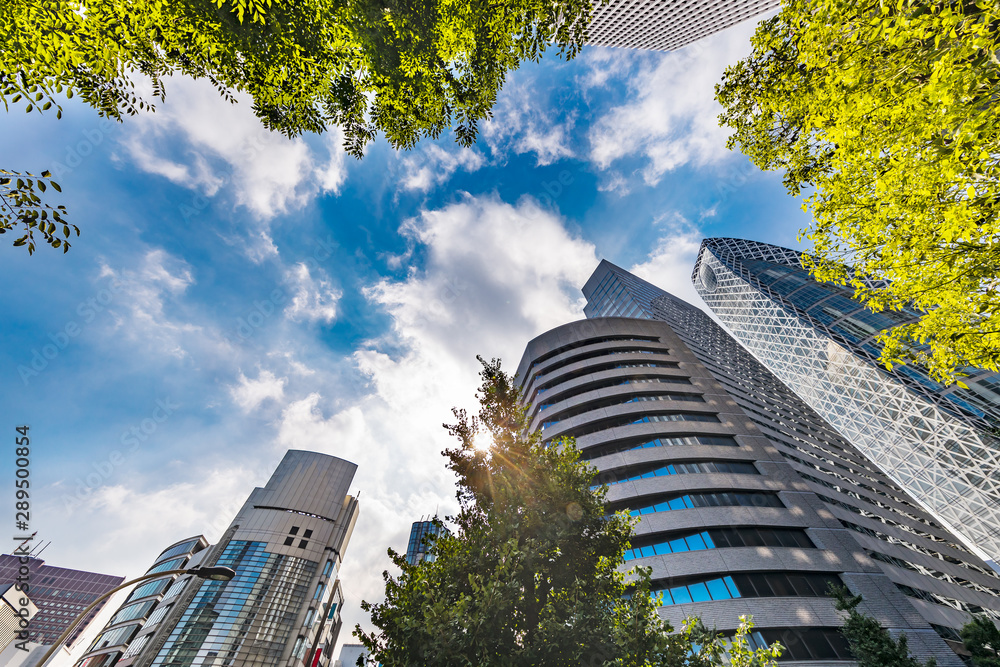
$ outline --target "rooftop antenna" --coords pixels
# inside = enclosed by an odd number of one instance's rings
[[[31,553],[32,557],[37,558],[38,558],[45,549],[50,545],[51,545],[51,541],[49,541],[49,542],[45,544],[38,549],[37,553]]]

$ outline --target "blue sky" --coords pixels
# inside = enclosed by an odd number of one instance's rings
[[[441,426],[454,406],[472,407],[478,355],[501,358],[513,370],[528,339],[583,314],[580,288],[602,257],[698,304],[688,277],[702,236],[738,236],[791,246],[808,220],[774,174],[763,174],[726,148],[711,90],[725,67],[749,51],[750,24],[743,24],[671,54],[593,48],[567,64],[554,55],[513,72],[476,147],[462,149],[449,136],[402,153],[376,141],[361,162],[342,153],[337,132],[288,140],[262,131],[245,101],[229,106],[204,82],[171,80],[158,111],[115,125],[86,108],[66,104],[64,116],[5,115],[0,147],[4,167],[56,173],[72,219],[83,232],[67,256],[42,248],[33,256],[4,246],[0,374],[9,439],[18,423],[31,424],[34,529],[51,544],[44,555],[50,564],[131,576],[141,574],[163,546],[194,533],[216,540],[253,487],[262,484],[288,447],[328,452],[360,464],[353,488],[361,492],[361,516],[342,571],[347,602],[345,630],[365,620],[357,602],[380,597],[386,547],[405,548],[410,523],[423,515],[454,510],[454,487],[439,452],[450,444]],[[0,460],[0,470],[13,477],[13,455]]]

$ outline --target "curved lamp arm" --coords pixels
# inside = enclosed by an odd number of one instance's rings
[[[147,574],[124,583],[106,592],[98,597],[77,616],[36,665],[39,667],[43,667],[53,654],[91,610],[118,591],[138,583],[151,579],[172,575],[191,574],[205,578],[225,580],[232,579],[235,573],[232,569],[223,567],[207,567],[205,568],[177,569]]]

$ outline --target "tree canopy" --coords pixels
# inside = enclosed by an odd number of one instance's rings
[[[965,646],[971,652],[974,667],[1000,667],[1000,631],[989,618],[982,616],[976,616],[960,629],[960,636]]]
[[[291,136],[341,127],[348,153],[360,158],[368,144],[381,132],[392,147],[405,149],[452,128],[460,145],[473,144],[481,122],[487,120],[508,72],[527,60],[537,60],[550,45],[571,59],[585,43],[591,0],[297,0],[291,3],[262,0],[6,0],[0,16],[0,99],[5,109],[62,116],[60,99],[77,96],[103,116],[115,120],[153,108],[165,98],[169,76],[182,75],[210,81],[224,98],[234,102],[238,93],[250,96],[254,112],[266,128]],[[21,228],[30,253],[35,248],[30,235],[39,229],[32,207],[4,206],[5,221]],[[15,188],[33,204],[33,190]],[[70,248],[65,235],[55,247]]]
[[[910,655],[907,638],[905,634],[896,639],[874,618],[858,611],[857,607],[863,600],[862,595],[853,595],[844,587],[832,587],[830,593],[836,600],[836,609],[848,612],[841,632],[847,640],[856,659],[859,667],[924,667],[920,662]],[[932,657],[925,667],[933,667],[937,663]]]
[[[804,207],[812,213],[812,225],[805,233],[815,246],[814,256],[804,262],[817,278],[847,285],[873,310],[914,308],[920,319],[882,333],[882,361],[888,366],[912,361],[926,366],[934,377],[946,383],[955,381],[969,365],[998,370],[1000,352],[1000,116],[996,109],[1000,80],[1000,11],[994,0],[906,0],[857,3],[846,0],[786,0],[780,13],[758,25],[751,55],[728,69],[715,92],[724,109],[719,122],[733,130],[728,147],[741,149],[760,169],[782,171],[785,186],[792,195],[806,195]]]
[[[436,137],[453,126],[459,142],[467,146],[475,140],[479,122],[488,118],[507,72],[526,60],[536,60],[550,45],[572,58],[585,41],[591,6],[589,0],[303,0],[292,2],[261,0],[9,0],[0,21],[0,101],[32,111],[58,110],[58,95],[79,96],[102,115],[114,119],[148,109],[165,95],[165,79],[174,73],[210,80],[225,98],[243,92],[253,99],[253,111],[267,128],[292,136],[336,125],[344,129],[348,151],[360,158],[366,144],[380,132],[396,148],[411,148],[421,137]],[[148,95],[138,92],[149,82]]]
[[[43,202],[39,193],[45,193],[49,187],[61,192],[59,184],[52,179],[50,173],[45,171],[38,175],[0,169],[0,235],[15,231],[21,235],[13,241],[13,246],[25,246],[30,254],[34,254],[38,239],[54,248],[62,248],[65,254],[71,246],[69,239],[73,231],[79,237],[79,228],[64,218],[66,211],[63,205],[52,206]]]
[[[655,614],[656,603],[649,591],[648,570],[627,575],[620,570],[634,521],[624,513],[607,515],[604,505],[605,487],[592,488],[597,470],[581,462],[572,440],[547,448],[536,433],[529,433],[525,409],[521,407],[516,386],[497,361],[483,363],[478,415],[455,410],[456,424],[445,426],[460,444],[444,452],[450,469],[457,475],[460,512],[453,520],[455,529],[434,538],[433,557],[412,565],[390,549],[390,556],[402,572],[397,578],[386,573],[386,601],[362,604],[379,631],[366,634],[359,626],[355,632],[377,662],[385,667],[532,666],[707,667],[720,664],[726,648],[737,667],[770,667],[780,648],[750,650],[746,639],[752,625],[745,618],[736,641],[730,643],[692,618],[676,633]]]

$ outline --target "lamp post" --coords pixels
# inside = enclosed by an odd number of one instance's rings
[[[177,575],[190,574],[202,578],[221,581],[229,581],[236,575],[235,571],[227,567],[196,567],[189,569],[177,569],[147,574],[124,583],[104,593],[97,598],[78,615],[45,654],[37,665],[43,667],[53,654],[62,644],[75,628],[90,611],[103,601],[118,591],[138,583],[151,579],[177,574]]]

